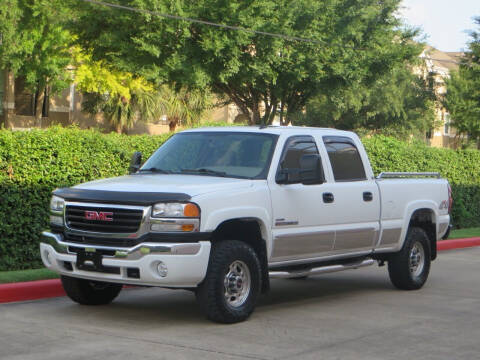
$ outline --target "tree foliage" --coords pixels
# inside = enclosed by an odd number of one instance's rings
[[[154,87],[143,78],[135,76],[128,72],[121,71],[114,69],[103,61],[94,61],[90,54],[86,53],[77,47],[73,49],[75,69],[75,79],[78,89],[82,91],[85,95],[84,101],[82,105],[84,111],[91,114],[103,113],[110,124],[116,128],[117,132],[122,132],[130,128],[140,119],[144,121],[150,121],[158,119],[160,115],[156,110],[157,106],[157,102],[154,95]]]
[[[478,142],[480,148],[480,32],[471,32],[472,40],[469,44],[469,49],[462,60],[458,72],[453,72],[450,79],[447,82],[447,91],[444,101],[444,105],[451,115],[452,120],[452,124],[456,129],[458,134],[468,135],[471,140]],[[476,24],[480,26],[480,17],[476,17]]]
[[[149,80],[199,88],[210,87],[216,94],[228,96],[255,123],[272,121],[277,109],[288,110],[287,117],[299,112],[313,96],[323,89],[352,87],[361,82],[367,86],[375,82],[378,77],[417,55],[419,50],[410,41],[415,32],[399,30],[399,21],[394,15],[401,0],[362,0],[358,1],[344,0],[313,1],[309,0],[229,0],[211,0],[185,1],[180,0],[117,0],[119,4],[242,27],[258,31],[281,33],[315,40],[311,42],[295,41],[248,32],[231,30],[178,20],[166,19],[146,13],[136,13],[92,5],[80,7],[74,26],[79,36],[79,43],[93,50],[94,59],[103,59],[122,70],[132,69]]]
[[[2,34],[2,44],[0,48],[0,68],[11,70],[18,76],[24,76],[27,85],[33,90],[40,90],[49,85],[51,91],[59,91],[66,87],[71,79],[67,69],[71,56],[69,52],[71,36],[64,26],[64,21],[68,16],[69,12],[61,0],[3,0],[0,4],[0,34]]]
[[[358,83],[350,87],[323,91],[307,103],[306,113],[299,116],[295,124],[333,127],[341,129],[381,133],[399,137],[406,137],[413,133],[424,138],[425,132],[435,127],[434,102],[436,98],[434,92],[433,79],[429,77],[425,78],[412,72],[412,66],[406,66],[402,64],[396,68],[380,77],[372,84]]]
[[[92,114],[103,113],[107,120],[120,132],[130,128],[139,120],[147,122],[157,121],[161,116],[167,116],[172,132],[178,124],[190,126],[198,124],[207,109],[212,108],[212,97],[207,88],[203,90],[173,87],[165,84],[156,86],[140,76],[135,76],[131,73],[114,69],[103,60],[96,61],[88,54],[76,47],[74,51],[76,68],[75,73],[75,80],[79,90],[85,93],[85,100],[82,107],[87,112]]]

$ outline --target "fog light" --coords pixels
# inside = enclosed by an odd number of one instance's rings
[[[151,230],[157,232],[166,232],[177,231],[181,231],[182,227],[182,225],[180,224],[156,224],[156,223],[151,225]]]
[[[45,250],[43,254],[43,258],[46,266],[48,267],[52,266],[52,259],[50,254],[48,250]]]
[[[158,274],[162,277],[166,277],[168,273],[168,270],[166,264],[160,261],[157,265],[157,270]]]
[[[63,217],[59,216],[55,216],[51,215],[50,218],[50,223],[53,225],[59,226],[63,226]]]

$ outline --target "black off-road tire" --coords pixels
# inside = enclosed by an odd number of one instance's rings
[[[388,268],[390,280],[396,288],[404,290],[416,290],[421,288],[425,283],[429,274],[431,263],[431,253],[430,242],[427,234],[422,228],[416,227],[412,227],[408,230],[404,246],[400,252],[393,255],[388,261]],[[421,247],[423,250],[423,267],[417,274],[411,270],[411,264],[412,250],[416,245]]]
[[[252,313],[256,305],[261,289],[261,267],[260,262],[256,253],[251,246],[243,242],[235,240],[227,240],[213,244],[206,276],[204,280],[198,287],[196,291],[196,298],[202,310],[205,314],[207,318],[215,322],[224,323],[234,323],[246,320]],[[236,262],[242,262],[248,269],[250,277],[250,290],[243,303],[238,306],[232,306],[227,302],[225,282],[225,278],[230,272],[230,266]]]
[[[75,278],[66,276],[62,276],[61,281],[64,289],[68,297],[79,304],[86,305],[103,305],[111,303],[118,295],[122,289],[122,285]]]

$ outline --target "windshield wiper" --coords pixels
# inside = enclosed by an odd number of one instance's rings
[[[153,168],[140,169],[139,172],[152,172],[166,174],[170,174],[171,172],[167,170],[164,170],[159,168],[151,167]]]
[[[184,173],[188,173],[206,175],[217,176],[224,177],[226,176],[226,172],[217,171],[209,169],[203,168],[199,168],[197,169],[181,169],[181,172]]]

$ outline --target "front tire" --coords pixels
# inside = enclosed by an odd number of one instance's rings
[[[76,278],[65,276],[61,276],[61,281],[64,289],[68,297],[72,300],[83,305],[103,305],[111,303],[118,295],[122,289],[122,285]]]
[[[199,286],[196,292],[196,296],[200,306],[208,319],[221,323],[234,323],[246,320],[254,310],[261,288],[261,268],[259,259],[252,247],[242,241],[228,240],[214,244],[212,250],[206,276],[204,280]]]
[[[421,228],[415,227],[411,227],[408,231],[403,249],[399,253],[394,254],[388,262],[388,268],[390,280],[396,288],[404,290],[416,290],[421,288],[425,283],[429,274],[431,263],[431,254],[430,243],[427,233]]]

